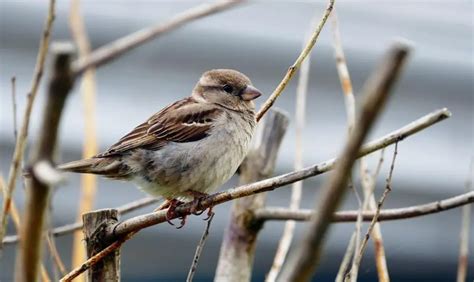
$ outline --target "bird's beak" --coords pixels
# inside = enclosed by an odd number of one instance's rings
[[[241,96],[242,99],[246,101],[254,100],[255,99],[262,95],[262,93],[256,88],[250,85],[247,85],[247,86],[243,92],[243,93]]]

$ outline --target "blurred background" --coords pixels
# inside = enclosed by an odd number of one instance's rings
[[[398,36],[412,41],[414,51],[396,89],[370,137],[375,138],[398,128],[436,109],[447,107],[453,114],[451,118],[401,142],[393,180],[393,190],[386,200],[385,207],[392,208],[425,203],[464,193],[470,159],[473,154],[473,1],[340,1],[336,3],[343,45],[356,96],[364,81],[390,44]],[[135,126],[166,105],[188,95],[202,72],[214,68],[234,68],[248,75],[256,86],[267,95],[258,100],[258,106],[271,93],[299,53],[312,16],[323,14],[326,1],[257,1],[199,20],[147,43],[97,71],[97,125],[100,150],[104,150]],[[439,214],[382,224],[388,267],[393,281],[453,281],[456,275],[461,214],[461,208]],[[22,115],[30,85],[39,41],[47,9],[46,1],[18,1],[0,0],[0,172],[7,176],[14,145],[10,77],[17,76],[18,114]],[[304,164],[309,165],[337,156],[346,136],[346,117],[343,98],[334,60],[329,20],[312,54],[304,147]],[[185,279],[197,243],[205,225],[201,218],[191,217],[185,227],[179,230],[166,224],[148,228],[126,244],[122,252],[122,277],[124,281],[181,281]],[[167,20],[174,14],[200,3],[196,1],[135,1],[117,0],[101,1],[83,0],[81,7],[93,49],[136,30]],[[77,83],[66,107],[60,135],[60,160],[67,161],[80,158],[84,130],[82,101]],[[319,281],[333,281],[354,226],[351,222],[332,225],[322,262],[315,278]],[[196,275],[196,281],[208,281],[213,278],[223,233],[228,222],[231,203],[217,207],[210,235]],[[75,221],[79,195],[79,176],[70,174],[67,184],[56,190],[52,198],[51,225],[58,226]],[[277,161],[276,174],[292,171],[295,148],[294,136],[295,78],[277,102],[277,106],[290,114],[291,121]],[[269,269],[283,226],[282,222],[267,222],[259,237],[253,276],[253,281],[261,281]],[[130,184],[100,179],[95,208],[115,207],[145,196]],[[68,25],[69,1],[58,1],[52,40],[71,39]],[[12,280],[15,250],[14,245],[7,245],[0,263],[0,281]],[[312,207],[325,175],[304,181],[303,208]],[[360,281],[373,281],[377,276],[370,243],[360,269]],[[45,87],[43,82],[33,112],[30,135],[33,141],[37,134]],[[290,190],[283,188],[269,194],[268,205],[286,206],[289,202]],[[72,236],[66,236],[56,239],[62,258],[70,265]],[[377,199],[383,190],[393,146],[385,151],[386,162],[380,176],[376,192]],[[19,185],[15,193],[15,200],[21,209],[24,199],[23,187]],[[357,208],[354,195],[349,193],[343,208]],[[370,157],[369,166],[374,169],[379,153]],[[473,280],[474,260],[471,254],[469,280]],[[305,224],[298,223],[296,241],[300,238]],[[125,217],[151,211],[155,207],[148,207]],[[235,176],[225,187],[238,185]],[[470,241],[472,254],[474,239],[472,235]],[[15,229],[9,228],[8,233],[13,234]]]

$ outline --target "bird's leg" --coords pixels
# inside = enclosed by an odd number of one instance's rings
[[[202,199],[208,196],[208,194],[193,190],[187,190],[186,193],[194,198],[190,212],[195,215],[201,215],[205,210],[200,211],[196,211],[200,208]],[[213,215],[212,206],[208,208],[208,214],[207,212],[208,217],[203,220],[207,220]]]
[[[167,200],[154,210],[154,212],[168,208],[167,212],[166,213],[166,220],[169,224],[174,226],[174,223],[171,222],[172,218],[176,217],[175,209],[179,206],[183,204],[184,203],[180,201],[175,199],[170,199],[172,200],[167,199]],[[182,216],[181,218],[180,216],[181,221],[180,225],[176,228],[179,229],[183,227],[186,221],[186,216]]]

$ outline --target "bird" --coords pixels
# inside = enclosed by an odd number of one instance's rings
[[[198,214],[196,210],[201,199],[217,189],[231,178],[247,154],[257,124],[254,100],[262,94],[243,73],[230,69],[213,69],[203,73],[190,95],[167,106],[136,127],[105,151],[90,158],[74,161],[59,165],[58,169],[69,172],[95,174],[111,179],[129,181],[151,196],[165,198],[165,202],[159,209],[169,208],[166,214],[168,222],[175,216],[174,209],[182,203],[193,201],[192,213]],[[181,217],[181,228],[184,224],[186,217]],[[209,218],[212,213],[212,206],[207,214]]]

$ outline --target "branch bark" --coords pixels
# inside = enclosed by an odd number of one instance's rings
[[[305,281],[309,280],[319,261],[322,245],[330,223],[330,218],[342,200],[347,183],[348,176],[357,157],[359,149],[365,137],[384,105],[386,100],[400,73],[409,51],[409,47],[399,42],[390,49],[388,54],[382,64],[369,79],[364,88],[365,95],[360,115],[341,155],[341,159],[337,165],[337,169],[323,189],[321,198],[316,204],[319,208],[319,213],[311,221],[308,229],[303,239],[289,258],[288,262],[284,267],[279,279],[282,281]]]
[[[109,225],[115,224],[118,220],[118,211],[114,209],[104,209],[83,214],[83,219],[84,225],[83,230],[87,248],[87,256],[92,257],[107,247],[109,242],[103,239],[104,231]],[[90,269],[88,276],[88,281],[94,282],[105,281],[120,281],[120,249],[117,249],[111,253]]]
[[[231,217],[229,224],[226,230],[220,251],[220,255],[216,271],[215,281],[250,281],[251,277],[257,237],[262,225],[252,219],[254,210],[263,207],[266,199],[266,193],[261,193],[255,195],[239,199],[233,202]],[[287,127],[289,120],[286,114],[275,110],[268,114],[259,128],[253,147],[250,151],[240,167],[240,184],[251,183],[269,177],[273,173],[279,148]]]
[[[36,165],[43,162],[52,163],[57,139],[57,134],[62,111],[68,94],[73,84],[73,78],[70,71],[70,59],[73,52],[72,46],[68,44],[58,44],[51,49],[54,56],[49,86],[47,99],[43,113],[43,117],[42,124],[37,145],[30,157],[29,165],[32,178],[28,181],[27,190],[25,218],[20,235],[22,243],[20,247],[17,265],[17,281],[36,281],[38,272],[38,268],[41,257],[41,242],[48,204],[50,191],[50,186],[40,181],[41,177],[37,175]]]
[[[406,219],[442,212],[462,206],[474,203],[474,190],[460,195],[438,201],[407,207],[381,210],[377,221],[386,221]],[[270,207],[258,210],[255,213],[256,218],[260,220],[284,220],[309,221],[316,213],[312,210],[306,209],[301,209],[297,211],[293,211],[286,208]],[[353,222],[357,220],[357,210],[335,212],[331,219],[332,222]],[[372,221],[376,211],[364,211],[361,218],[365,221]]]

